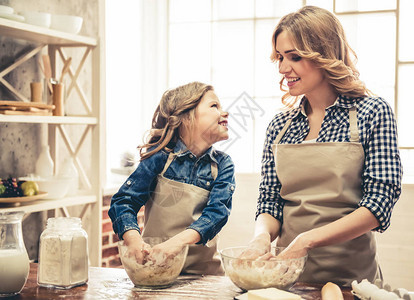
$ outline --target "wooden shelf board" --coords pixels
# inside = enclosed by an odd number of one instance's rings
[[[82,36],[74,34],[67,33],[60,31],[56,30],[33,25],[21,22],[0,18],[0,35],[18,39],[26,40],[38,43],[54,45],[69,46],[93,46],[93,47],[97,45],[97,41],[95,38]]]
[[[88,195],[84,196],[79,196],[67,197],[62,199],[42,200],[36,200],[32,202],[28,202],[22,203],[18,206],[0,206],[0,212],[10,212],[23,211],[26,213],[30,213],[48,210],[65,207],[88,204],[89,203],[95,203],[97,200],[95,195]]]
[[[98,124],[97,118],[93,117],[81,116],[39,116],[17,115],[6,115],[0,114],[0,122],[19,123],[36,123],[59,124]]]

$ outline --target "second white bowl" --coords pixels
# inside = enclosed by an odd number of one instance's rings
[[[21,15],[25,17],[25,21],[26,23],[38,26],[49,28],[51,24],[51,14],[49,13],[41,12],[29,11],[25,11],[20,13]]]
[[[58,30],[69,33],[76,34],[80,32],[83,22],[83,18],[78,16],[66,15],[52,15],[51,28],[57,30]]]

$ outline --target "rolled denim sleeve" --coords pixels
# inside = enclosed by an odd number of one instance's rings
[[[227,222],[232,206],[232,198],[235,188],[234,165],[229,155],[226,155],[222,160],[218,162],[218,175],[213,184],[206,207],[203,209],[202,214],[196,221],[191,224],[188,228],[196,230],[200,234],[201,238],[197,244],[205,244],[216,236]]]
[[[159,152],[154,155],[140,162],[137,168],[129,177],[112,198],[110,208],[108,212],[109,217],[111,218],[114,232],[122,239],[123,234],[127,231],[133,229],[140,231],[137,220],[137,215],[141,207],[145,205],[156,185],[157,175],[161,172],[167,158],[166,154],[162,152]]]

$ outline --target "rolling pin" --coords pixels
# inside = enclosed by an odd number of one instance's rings
[[[342,293],[342,292],[338,285],[335,284],[331,282],[328,282],[323,286],[321,291],[322,299],[323,300],[342,300],[344,299]]]

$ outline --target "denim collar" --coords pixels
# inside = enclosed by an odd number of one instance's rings
[[[187,147],[181,139],[178,139],[173,150],[177,157],[182,157],[191,155],[195,156]],[[208,159],[213,161],[216,163],[218,163],[215,157],[214,158],[215,150],[212,146],[198,159]]]

